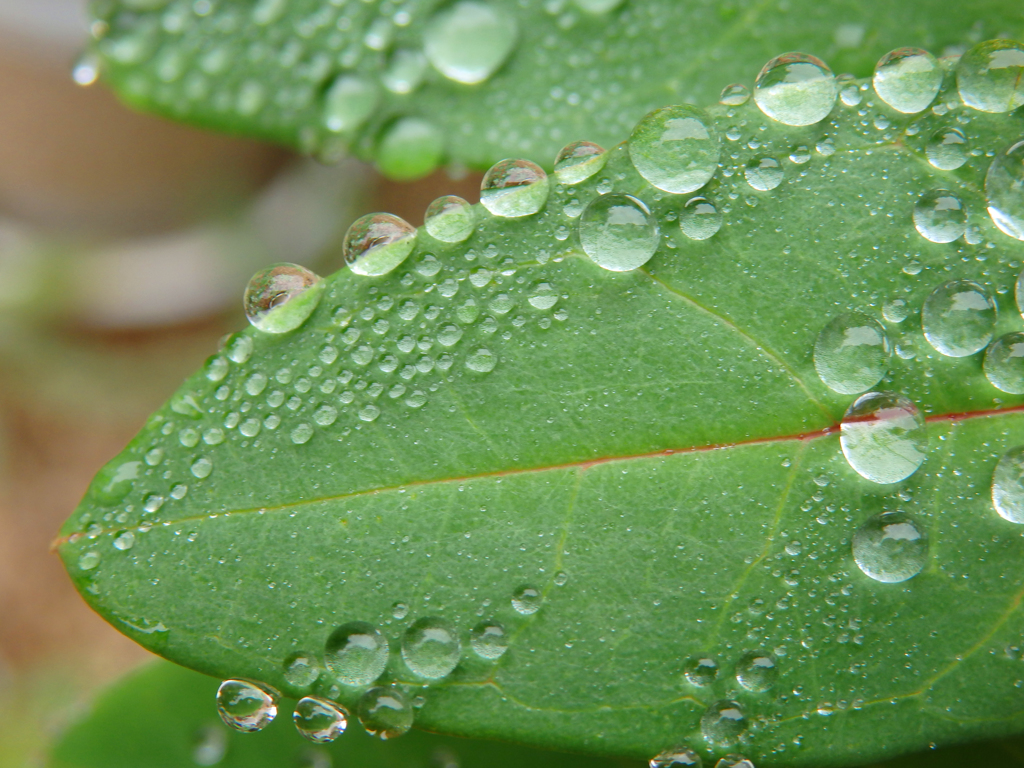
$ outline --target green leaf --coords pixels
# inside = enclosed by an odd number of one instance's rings
[[[93,3],[93,52],[105,79],[131,105],[199,125],[274,140],[329,158],[348,152],[376,161],[385,173],[399,179],[421,176],[445,161],[484,168],[502,157],[523,156],[549,167],[561,146],[580,137],[610,147],[645,113],[667,103],[712,103],[729,82],[751,83],[761,65],[782,51],[802,50],[826,59],[835,71],[868,77],[878,57],[898,46],[920,46],[939,52],[962,50],[968,30],[973,39],[1024,36],[1019,4],[1008,0],[979,0],[951,5],[943,0],[831,2],[799,0],[783,3],[664,0],[518,2],[514,0],[425,1],[402,4],[372,0],[262,0],[258,3],[223,0],[101,0]],[[481,83],[457,82],[443,72],[473,81],[487,66],[496,67]],[[612,8],[603,14],[586,9]]]
[[[596,765],[602,768],[626,767],[624,762],[546,752],[513,745],[459,739],[415,732],[399,740],[384,742],[367,737],[355,726],[330,745],[315,745],[302,738],[291,725],[291,706],[281,706],[276,721],[259,734],[243,734],[229,729],[220,722],[213,705],[218,681],[169,663],[159,662],[147,666],[115,684],[101,696],[87,716],[66,731],[51,752],[49,768],[191,768],[197,765],[215,765],[221,768],[331,768],[397,768],[408,766],[513,768],[528,765],[538,768],[571,768]]]
[[[262,680],[296,697],[312,690],[353,705],[362,689],[334,685],[326,671],[311,689],[288,684],[283,663],[299,650],[320,657],[333,629],[354,620],[377,625],[391,645],[384,681],[423,686],[418,726],[444,732],[640,759],[683,742],[710,759],[737,748],[762,765],[844,765],[1024,730],[1020,699],[1024,536],[991,508],[990,481],[998,457],[1024,441],[1024,398],[999,392],[985,379],[979,354],[954,359],[937,353],[923,338],[917,312],[935,287],[953,279],[977,280],[999,298],[997,335],[1022,328],[1012,295],[1024,245],[996,229],[986,212],[982,182],[993,155],[1024,134],[1024,116],[980,113],[963,107],[949,81],[933,109],[912,117],[888,110],[862,82],[820,124],[794,129],[769,120],[753,104],[712,110],[723,150],[717,175],[699,192],[724,215],[722,231],[700,242],[683,235],[677,220],[688,197],[655,190],[634,170],[626,144],[613,150],[605,168],[575,187],[552,183],[546,206],[537,215],[502,219],[477,206],[478,227],[466,244],[448,245],[420,230],[409,259],[388,275],[370,278],[346,269],[326,279],[322,302],[293,334],[240,333],[178,392],[98,479],[62,532],[58,550],[84,597],[114,626],[165,657],[210,674]],[[816,376],[811,349],[830,320],[853,310],[882,322],[898,349],[879,388],[904,393],[928,415],[928,454],[921,469],[897,485],[875,485],[852,470],[840,449],[837,424],[855,397],[829,391]],[[634,194],[648,205],[662,232],[655,256],[642,268],[618,273],[599,268],[581,249],[576,231],[584,207],[607,192]],[[903,584],[881,583],[865,576],[851,558],[851,538],[865,520],[888,509],[909,513],[931,541],[923,572]],[[462,661],[451,675],[433,685],[415,676],[398,651],[412,621],[433,616],[448,622],[463,638]],[[911,220],[920,196],[937,187],[952,191],[967,209],[967,236],[942,244],[923,239]],[[700,721],[715,701],[737,700],[749,725],[736,748],[708,742]],[[967,137],[966,163],[955,171],[938,171],[924,157],[932,135],[955,125]],[[749,651],[774,655],[779,679],[766,693],[746,690],[733,674]],[[496,663],[471,652],[467,635],[481,619],[504,624],[511,647]],[[686,660],[715,657],[721,673],[710,686],[697,687],[682,676]],[[776,158],[784,178],[776,188],[758,192],[744,177]],[[540,591],[542,607],[528,614],[512,605],[523,586]],[[893,304],[896,298],[911,314],[899,323]]]

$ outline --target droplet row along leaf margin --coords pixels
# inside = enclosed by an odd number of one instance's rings
[[[908,117],[879,104],[864,82],[821,123],[794,129],[768,120],[753,103],[710,109],[722,142],[721,166],[707,186],[678,197],[654,189],[637,174],[624,145],[613,150],[605,168],[577,186],[553,185],[543,211],[517,219],[492,217],[477,207],[477,232],[463,244],[446,245],[421,231],[409,258],[390,274],[372,279],[345,270],[326,279],[320,304],[293,334],[239,334],[160,411],[112,466],[134,465],[123,499],[102,496],[117,476],[104,475],[63,530],[60,552],[86,598],[118,628],[169,658],[213,674],[254,678],[302,696],[284,677],[284,660],[299,649],[318,653],[334,628],[352,620],[380,626],[394,653],[382,682],[423,684],[394,654],[408,623],[438,615],[463,633],[486,617],[510,629],[509,650],[493,665],[467,657],[445,680],[425,687],[417,722],[432,729],[643,758],[682,742],[712,757],[733,746],[710,739],[702,722],[719,702],[737,701],[747,722],[739,744],[760,765],[827,765],[1021,729],[1015,686],[1020,655],[1005,651],[1022,632],[1019,530],[992,510],[989,483],[999,456],[1024,441],[1019,400],[992,389],[976,356],[952,359],[930,349],[913,318],[884,323],[901,348],[880,385],[907,394],[929,417],[929,451],[923,467],[898,486],[872,485],[849,468],[832,433],[853,398],[828,391],[815,374],[812,352],[818,332],[837,314],[858,310],[881,322],[879,307],[897,297],[917,309],[935,286],[954,278],[978,281],[1000,298],[999,330],[1022,325],[1010,298],[1024,246],[997,229],[986,214],[982,181],[993,154],[1024,134],[1020,114],[992,115],[962,108],[951,79],[931,111]],[[598,267],[579,249],[574,232],[585,205],[611,192],[639,199],[659,223],[660,245],[644,268],[615,273]],[[899,508],[926,528],[931,549],[925,569],[904,585],[867,580],[850,557],[853,533],[871,516]],[[921,193],[939,185],[956,193],[977,236],[939,244],[923,237],[912,220]],[[953,122],[979,151],[955,171],[939,171],[925,159],[928,137]],[[722,215],[722,229],[703,241],[684,236],[677,217],[693,193],[713,202]],[[734,672],[751,651],[775,659],[778,678],[765,692],[747,687]],[[693,686],[683,675],[685,661],[696,654],[715,658],[723,673],[707,687]],[[784,179],[771,190],[752,187],[743,170],[764,156],[778,160]],[[524,614],[511,599],[526,584],[540,593],[541,609]],[[352,705],[360,691],[310,687]],[[556,302],[530,303],[543,284]],[[393,617],[396,600],[410,607],[407,620]]]

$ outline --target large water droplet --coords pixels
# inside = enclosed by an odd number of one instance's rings
[[[944,128],[935,132],[926,147],[926,155],[931,165],[939,170],[953,170],[962,166],[968,158],[967,149],[967,141],[963,132],[956,128]]]
[[[244,309],[249,322],[260,331],[271,333],[283,333],[291,331],[300,326],[314,312],[322,297],[324,284],[316,274],[301,266],[289,263],[278,263],[261,270],[251,278],[244,294]]]
[[[705,687],[710,685],[717,679],[719,672],[719,667],[715,659],[708,657],[696,657],[689,660],[684,667],[684,674],[688,682],[699,687]]]
[[[699,755],[691,749],[684,746],[678,746],[663,751],[649,760],[649,768],[702,768],[703,762]]]
[[[509,643],[507,632],[502,625],[492,621],[486,621],[480,623],[473,628],[470,639],[472,649],[480,657],[489,660],[494,660],[499,658],[507,651]]]
[[[454,195],[448,195],[437,198],[427,207],[424,218],[424,227],[431,236],[440,241],[450,243],[463,242],[473,234],[476,226],[476,215],[471,204],[462,198]]]
[[[587,141],[577,141],[566,146],[559,152],[555,160],[554,173],[557,180],[563,185],[573,185],[583,182],[604,168],[608,159],[606,151],[598,145]]]
[[[962,357],[974,354],[985,347],[991,339],[996,320],[996,306],[994,300],[982,286],[970,281],[956,280],[944,284],[935,289],[925,300],[922,310],[922,326],[928,342],[939,352],[949,357]]]
[[[877,62],[873,78],[873,84],[876,92],[883,101],[897,111],[910,114],[919,112],[927,108],[937,96],[943,82],[943,71],[935,57],[927,51],[916,48],[899,48],[888,53]]]
[[[342,134],[350,134],[360,127],[373,113],[379,101],[380,91],[376,83],[360,76],[346,74],[338,77],[326,92],[322,117],[323,126],[330,132]]]
[[[387,640],[377,628],[365,622],[355,621],[338,627],[329,637],[326,643],[324,660],[329,670],[340,683],[352,686],[363,686],[371,684],[382,674],[387,664],[389,652]]]
[[[531,586],[522,586],[515,591],[512,597],[512,605],[517,612],[522,615],[531,615],[535,613],[540,609],[543,599],[541,592],[537,589]]]
[[[407,258],[415,245],[416,229],[399,217],[385,213],[374,213],[362,216],[351,225],[346,233],[343,244],[343,256],[350,269],[357,274],[368,276],[379,276],[391,272]]]
[[[384,740],[396,738],[406,733],[412,727],[414,716],[412,706],[401,691],[394,687],[375,687],[366,691],[360,699],[358,705],[358,714],[360,722],[369,734]]]
[[[935,189],[922,194],[914,206],[913,219],[916,228],[923,237],[934,243],[949,243],[964,235],[966,220],[966,212],[959,198],[949,190]]]
[[[481,185],[481,204],[496,217],[517,218],[534,214],[542,209],[548,198],[550,183],[546,173],[538,166],[530,161],[518,159],[507,159],[498,162],[486,172]]]
[[[439,12],[430,20],[424,34],[425,53],[431,64],[444,76],[459,83],[473,84],[485,81],[502,65],[514,48],[518,32],[514,19],[490,4],[473,0],[462,0]]]
[[[1019,446],[1008,451],[1001,457],[994,471],[992,481],[992,500],[995,509],[1000,516],[1012,523],[1024,524],[1024,446]]]
[[[919,410],[908,398],[893,392],[870,392],[858,398],[848,409],[841,424],[840,442],[844,454],[851,467],[863,477],[873,482],[885,484],[898,482],[912,475],[925,460],[927,447],[927,429],[925,421]]]
[[[244,680],[228,680],[221,683],[216,696],[217,710],[226,725],[243,732],[253,732],[261,730],[274,720],[277,714],[276,695],[269,689],[256,683]]]
[[[139,477],[143,467],[143,462],[139,461],[120,462],[115,459],[103,467],[93,480],[90,490],[91,497],[98,503],[105,506],[112,506],[121,502],[134,487],[134,481]]]
[[[703,240],[708,239],[718,232],[722,225],[723,218],[721,214],[713,203],[704,197],[694,197],[687,201],[679,215],[680,229],[688,237],[694,240]]]
[[[876,385],[888,370],[891,347],[888,337],[880,324],[862,313],[848,313],[836,317],[820,333],[816,341],[813,355],[815,368],[823,383],[832,390],[841,394],[856,394],[866,391]]]
[[[696,191],[710,180],[717,169],[720,156],[720,139],[709,116],[702,110],[690,104],[658,109],[644,117],[633,130],[628,142],[628,149],[632,163],[641,176],[654,186],[670,193],[679,194]]]
[[[1002,113],[1011,111],[1024,104],[1024,45],[1013,40],[999,39],[980,43],[969,50],[960,57],[956,67],[957,86],[962,100],[969,106],[985,112]]]
[[[870,517],[854,534],[852,545],[853,556],[860,570],[876,581],[887,583],[896,583],[908,580],[919,573],[923,568],[928,558],[928,543],[926,534],[909,515],[901,512],[886,512]]]
[[[768,191],[774,189],[782,182],[784,175],[782,167],[778,160],[770,157],[754,158],[748,162],[744,170],[745,177],[749,185],[753,188],[760,191]]]
[[[769,654],[762,652],[749,652],[742,656],[736,667],[736,679],[745,689],[755,692],[764,692],[770,689],[776,682],[778,675],[778,670],[774,658]]]
[[[402,656],[410,670],[420,677],[433,680],[441,679],[451,673],[459,662],[461,651],[461,645],[457,632],[440,618],[425,617],[417,620],[406,630],[402,642]]]
[[[987,347],[984,359],[984,372],[990,383],[998,389],[1011,394],[1024,394],[1024,333],[1014,332],[1002,336]]]
[[[286,658],[283,665],[283,674],[286,681],[297,688],[307,688],[317,681],[321,673],[321,668],[314,655],[304,652],[296,652]]]
[[[711,704],[702,716],[700,723],[702,735],[709,744],[719,746],[728,746],[735,743],[747,729],[748,721],[739,703],[731,700],[723,700]]]
[[[811,125],[824,119],[833,108],[838,94],[838,85],[832,72],[820,59],[804,53],[792,52],[776,57],[764,65],[755,82],[754,93],[755,103],[767,116],[783,124],[793,126]]]
[[[637,269],[651,259],[657,249],[660,237],[657,222],[643,202],[633,196],[612,193],[595,198],[587,207],[579,219],[579,237],[582,248],[595,263],[607,270],[621,272]]]
[[[1024,240],[1024,140],[1016,142],[995,156],[990,165],[986,176],[985,187],[987,209],[993,221],[1002,232],[1019,240]]]
[[[348,723],[348,713],[343,707],[330,700],[317,697],[304,697],[298,701],[293,712],[293,718],[296,729],[305,738],[316,743],[328,743],[333,741],[346,731]]]

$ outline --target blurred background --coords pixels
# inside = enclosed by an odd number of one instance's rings
[[[0,0],[0,697],[0,768],[43,765],[47,744],[102,685],[144,661],[149,654],[111,628],[82,603],[49,546],[59,526],[77,504],[93,474],[126,444],[145,420],[216,347],[219,337],[244,325],[240,298],[251,273],[276,260],[301,263],[324,275],[340,267],[340,241],[350,221],[371,210],[390,210],[418,226],[427,203],[439,194],[454,193],[476,201],[480,177],[439,174],[411,184],[389,184],[356,160],[328,168],[271,146],[197,130],[128,111],[102,85],[80,88],[70,75],[86,35],[84,0]]]

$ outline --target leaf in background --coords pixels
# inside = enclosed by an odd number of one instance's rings
[[[482,168],[507,156],[522,156],[547,166],[563,144],[582,137],[606,146],[620,140],[647,111],[668,103],[712,103],[729,82],[750,83],[763,62],[783,50],[804,50],[829,60],[835,71],[868,77],[878,56],[899,45],[959,52],[972,40],[1024,34],[1019,3],[1008,0],[979,0],[951,5],[943,0],[832,2],[801,0],[779,3],[684,0],[554,0],[526,3],[509,0],[408,1],[352,0],[94,0],[92,52],[75,77],[88,83],[98,72],[130,104],[180,120],[281,142],[330,158],[348,151],[374,161],[392,178],[417,178],[446,161]]]
[[[166,657],[210,674],[262,680],[294,697],[313,691],[354,705],[363,690],[352,670],[289,683],[286,666],[301,652],[321,666],[333,631],[352,622],[370,622],[391,645],[382,682],[423,687],[417,725],[433,730],[640,759],[684,742],[709,759],[738,748],[761,765],[848,765],[948,743],[1018,732],[1024,725],[1020,694],[1024,536],[992,508],[990,484],[996,461],[1024,440],[1024,399],[995,390],[982,370],[981,353],[949,358],[923,338],[918,311],[937,287],[958,279],[982,286],[929,299],[930,314],[951,296],[970,310],[955,328],[930,325],[932,342],[959,345],[1022,328],[1012,299],[1024,245],[995,228],[986,211],[983,182],[994,156],[1024,134],[1022,113],[988,114],[963,107],[951,75],[932,110],[905,116],[879,102],[867,83],[844,83],[829,119],[798,129],[770,120],[752,103],[712,109],[713,119],[690,107],[656,112],[603,162],[579,146],[561,176],[594,174],[572,186],[541,178],[532,164],[500,164],[487,175],[474,233],[466,239],[466,208],[451,198],[430,207],[449,214],[416,234],[384,215],[356,223],[346,239],[352,256],[372,241],[381,246],[325,281],[321,302],[298,330],[280,335],[249,330],[232,338],[102,473],[63,530],[59,551],[83,596],[117,628]],[[858,361],[816,359],[827,379],[871,372],[927,415],[927,446],[898,439],[878,456],[851,442],[870,420],[851,420],[846,445],[861,475],[845,460],[836,426],[857,395],[835,393],[821,384],[812,350],[826,325],[871,353],[885,333],[897,354]],[[450,675],[432,682],[402,642],[415,621],[437,617],[462,639],[461,661]],[[851,556],[851,540],[867,521],[887,510],[910,515],[889,532],[911,549],[908,561],[885,564],[858,535],[863,572]],[[759,96],[766,108],[795,122],[837,94],[830,80],[804,79],[805,102]],[[483,620],[503,626],[510,646],[497,660],[471,651],[470,635]],[[892,475],[894,448],[916,474],[886,486],[864,479]],[[715,659],[718,675],[683,675],[689,659]],[[961,156],[959,168],[941,171],[927,159],[948,151]],[[669,195],[638,176],[630,157],[665,188],[700,191]],[[670,131],[660,154],[649,142],[659,121]],[[537,182],[501,189],[504,180]]]

